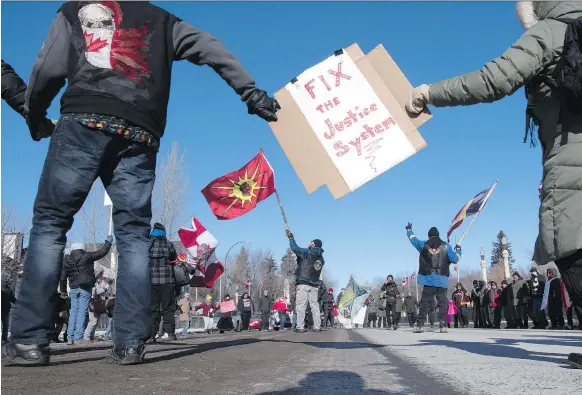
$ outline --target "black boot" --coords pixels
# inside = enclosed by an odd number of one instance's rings
[[[568,361],[572,367],[579,368],[577,369],[582,369],[582,354],[578,353],[570,353],[568,356]]]
[[[28,345],[18,344],[12,341],[10,341],[2,345],[2,359],[16,364],[25,365],[49,365],[49,348],[48,344],[42,345]]]
[[[141,345],[137,346],[130,346],[122,348],[118,348],[114,347],[109,354],[109,362],[114,363],[121,365],[130,365],[139,364],[143,362],[145,354],[145,345]]]

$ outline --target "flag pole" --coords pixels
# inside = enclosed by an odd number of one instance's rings
[[[289,228],[285,213],[282,205],[280,197],[277,190],[275,188],[275,194],[277,198],[278,204],[280,208],[283,219],[285,224],[286,230],[289,230]]]
[[[461,238],[457,244],[460,246],[463,240],[467,234],[469,230],[481,212],[484,206],[490,197],[499,181],[497,179],[496,181],[488,193],[483,201],[483,202],[479,208],[479,209],[475,215],[467,228],[461,237]]]

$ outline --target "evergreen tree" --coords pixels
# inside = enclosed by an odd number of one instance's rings
[[[501,229],[499,233],[498,233],[496,241],[493,242],[493,247],[491,255],[491,267],[494,268],[499,265],[503,263],[503,247],[501,241],[503,237],[507,237]],[[515,263],[515,259],[513,258],[511,246],[511,241],[510,243],[508,239],[507,251],[508,249],[508,258],[510,270],[510,275],[513,271],[512,263]]]

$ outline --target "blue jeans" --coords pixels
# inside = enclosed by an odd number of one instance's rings
[[[285,312],[279,312],[280,328],[282,331],[285,328],[286,314]]]
[[[70,289],[71,306],[67,330],[68,341],[79,341],[83,340],[86,319],[88,312],[91,295],[91,289],[78,288]]]
[[[116,302],[114,313],[115,324],[113,330],[115,346],[120,347],[142,344],[150,336],[151,324],[148,313],[150,301],[149,236],[151,217],[151,197],[155,178],[156,152],[144,145],[107,132],[90,129],[80,124],[69,115],[64,114],[56,125],[45,161],[34,206],[27,259],[22,278],[22,284],[15,308],[12,331],[14,340],[21,344],[48,344],[54,330],[57,290],[60,277],[67,232],[71,229],[74,215],[80,210],[95,180],[100,178],[113,203],[113,222],[119,256],[118,263]]]
[[[105,336],[106,339],[111,340],[113,318],[112,317],[108,317],[107,320],[108,321],[107,330]]]
[[[182,333],[183,335],[187,335],[188,334],[188,330],[190,325],[190,322],[188,321],[183,321],[183,329]]]

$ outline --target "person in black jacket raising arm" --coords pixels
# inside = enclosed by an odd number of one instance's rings
[[[96,261],[106,256],[110,250],[112,243],[112,237],[109,236],[99,251],[91,252],[86,251],[84,243],[72,243],[70,254],[65,256],[62,270],[60,287],[61,293],[65,298],[67,287],[67,278],[69,282],[71,305],[67,330],[68,344],[72,345],[76,342],[83,341],[85,325],[85,318],[87,314],[91,297],[92,289],[95,284],[96,280],[94,265]]]

